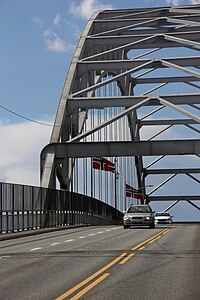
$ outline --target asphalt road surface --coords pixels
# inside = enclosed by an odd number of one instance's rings
[[[174,224],[170,226],[158,226],[154,229],[142,228],[135,228],[124,230],[122,226],[112,226],[77,228],[24,237],[0,242],[0,299],[19,300],[83,299],[96,300],[113,300],[117,299],[140,300],[166,300],[200,300],[200,224]]]

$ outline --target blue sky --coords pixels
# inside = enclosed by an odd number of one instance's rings
[[[87,21],[94,11],[104,9],[110,9],[148,7],[176,5],[199,4],[200,0],[143,0],[139,1],[133,0],[73,0],[5,0],[0,0],[0,24],[1,46],[0,75],[0,132],[1,138],[0,161],[0,181],[39,185],[39,158],[40,152],[44,145],[48,143],[54,118],[65,79],[72,56],[81,33]],[[35,123],[19,117],[5,110],[4,108],[41,123],[45,125]]]

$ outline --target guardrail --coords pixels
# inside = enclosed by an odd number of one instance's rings
[[[68,192],[66,191],[41,188],[40,187],[6,183],[0,183],[0,233],[7,233],[46,228],[61,226],[76,225],[97,225],[122,224],[122,213],[109,205],[96,199],[81,194]]]

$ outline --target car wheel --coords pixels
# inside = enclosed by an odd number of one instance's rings
[[[124,229],[128,229],[130,227],[128,225],[124,225]]]
[[[154,229],[155,227],[155,223],[152,223],[149,227],[150,229]]]

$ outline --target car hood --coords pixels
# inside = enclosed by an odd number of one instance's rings
[[[155,219],[158,219],[163,220],[161,219],[165,220],[163,219],[169,219],[171,217],[169,216],[155,216]]]
[[[142,217],[151,216],[151,213],[126,213],[126,215],[129,215],[131,217]]]

